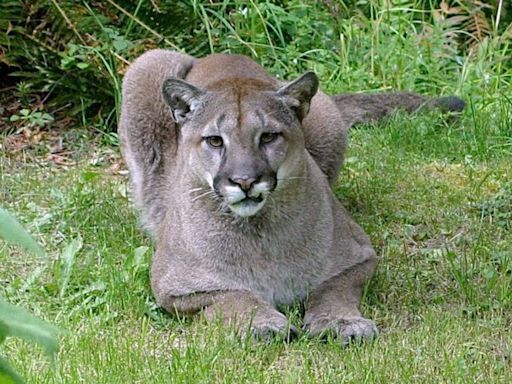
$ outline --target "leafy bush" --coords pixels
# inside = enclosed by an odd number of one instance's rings
[[[2,344],[8,336],[13,336],[22,338],[29,341],[32,341],[42,346],[51,357],[56,351],[58,346],[56,336],[59,332],[57,328],[38,319],[22,309],[7,303],[5,300],[0,297],[0,344]],[[18,244],[38,254],[43,254],[42,250],[39,246],[12,216],[6,211],[0,208],[0,237]],[[0,383],[4,384],[14,384],[25,383],[22,379],[11,367],[6,360],[0,356]]]

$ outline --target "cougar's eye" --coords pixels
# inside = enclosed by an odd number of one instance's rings
[[[204,138],[208,145],[215,148],[221,148],[223,145],[223,141],[222,137],[218,136],[210,136]]]
[[[271,132],[262,133],[262,134],[260,138],[260,142],[263,144],[268,144],[274,141],[279,137],[280,133],[272,132]]]

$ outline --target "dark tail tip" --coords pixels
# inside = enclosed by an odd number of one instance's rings
[[[465,104],[466,104],[463,100],[455,96],[448,96],[435,99],[434,104],[434,105],[444,112],[460,112],[465,108]]]

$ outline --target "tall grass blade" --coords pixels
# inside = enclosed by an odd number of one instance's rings
[[[72,271],[76,255],[82,248],[83,244],[81,237],[72,240],[66,247],[61,257],[62,269],[62,279],[60,291],[60,297],[63,297],[68,286]]]

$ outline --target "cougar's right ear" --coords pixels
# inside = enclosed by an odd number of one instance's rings
[[[182,80],[175,78],[169,78],[164,83],[162,87],[162,92],[164,100],[170,107],[176,122],[181,125],[185,123],[202,103],[202,98],[206,92]]]
[[[288,84],[278,90],[277,94],[285,99],[285,101],[296,113],[298,118],[302,121],[309,111],[311,100],[317,92],[319,84],[317,76],[314,72],[307,72],[305,74]]]

